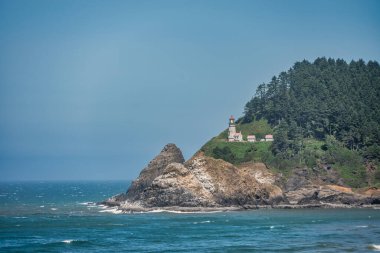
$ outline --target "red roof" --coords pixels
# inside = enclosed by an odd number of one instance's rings
[[[268,138],[272,138],[273,140],[273,135],[265,135],[266,140]]]
[[[230,120],[234,120],[234,116],[232,114],[230,117]]]

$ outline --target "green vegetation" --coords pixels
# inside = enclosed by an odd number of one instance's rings
[[[348,185],[355,187],[360,187],[366,185],[370,181],[375,184],[380,183],[379,173],[380,145],[380,69],[379,63],[372,61],[366,63],[362,60],[347,63],[343,60],[319,58],[312,63],[307,61],[297,62],[291,69],[276,76],[267,84],[262,84],[258,86],[255,96],[246,104],[244,117],[240,120],[243,124],[262,119],[266,119],[274,130],[274,140],[271,150],[273,156],[266,160],[270,166],[279,169],[287,169],[299,166],[306,166],[310,168],[317,168],[322,164],[336,170]],[[370,164],[376,168],[371,180],[367,180],[366,167]]]
[[[263,139],[264,138],[266,134],[270,134],[274,133],[272,128],[268,123],[268,121],[264,119],[260,119],[260,120],[249,122],[251,123],[246,123],[244,124],[241,122],[237,124],[237,132],[241,131],[243,135],[243,138],[246,139],[247,135],[251,135],[252,134],[256,135],[257,140]],[[226,137],[227,135],[227,130],[226,132]]]
[[[275,142],[273,146],[274,155],[281,155],[285,158],[303,152],[303,138],[314,138],[318,140],[325,140],[327,136],[332,135],[348,149],[360,151],[366,159],[380,159],[380,65],[374,61],[370,61],[366,64],[363,60],[352,61],[348,64],[343,60],[319,58],[312,63],[307,61],[297,62],[290,70],[272,78],[271,82],[259,85],[255,96],[245,105],[245,114],[241,122],[247,123],[260,119],[266,119],[275,130]]]
[[[226,139],[219,138],[222,134],[214,138],[205,144],[201,149],[205,154],[205,155],[224,160],[234,164],[238,164],[249,161],[264,162],[265,158],[270,155],[270,147],[271,143],[267,142],[258,142],[254,143],[244,142],[226,142]]]
[[[368,185],[380,186],[380,65],[373,60],[366,63],[362,60],[347,63],[343,60],[319,58],[312,63],[305,60],[294,64],[291,69],[276,76],[268,83],[259,85],[255,95],[245,106],[244,116],[237,121],[237,131],[241,131],[245,139],[248,134],[255,134],[258,140],[262,138],[267,134],[274,133],[274,142],[238,143],[227,143],[227,130],[211,140],[201,148],[207,155],[237,164],[249,161],[259,161],[264,162],[272,169],[286,174],[296,167],[307,167],[324,173],[325,168],[336,170],[347,185],[354,187],[362,187]]]
[[[270,156],[271,151],[270,150],[271,142],[257,142],[253,143],[247,142],[227,142],[228,134],[228,129],[227,129],[215,137],[205,144],[201,149],[205,154],[205,155],[224,160],[234,164],[239,164],[244,162],[251,161],[264,162],[266,157]],[[242,132],[244,140],[248,135],[255,134],[257,139],[264,138],[265,135],[273,132],[273,130],[265,119],[260,120],[247,123],[237,123],[236,127],[238,132]]]

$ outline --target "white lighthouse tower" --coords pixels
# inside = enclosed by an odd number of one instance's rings
[[[229,142],[239,142],[243,141],[243,138],[241,132],[236,132],[235,118],[231,114],[231,117],[229,119],[228,139]]]

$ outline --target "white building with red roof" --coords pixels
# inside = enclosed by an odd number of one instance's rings
[[[269,134],[267,135],[265,135],[265,141],[273,141],[274,140],[273,135]]]
[[[254,135],[248,135],[247,137],[247,141],[250,142],[256,142],[256,136]]]

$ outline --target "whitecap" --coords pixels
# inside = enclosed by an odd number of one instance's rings
[[[369,248],[375,250],[376,251],[380,251],[380,244],[373,244],[369,246]]]
[[[81,205],[95,205],[95,203],[93,202],[81,202],[77,204]]]
[[[209,220],[205,220],[207,221],[193,222],[193,224],[198,224],[211,223],[211,221]]]
[[[275,228],[275,226],[270,226],[270,230],[271,229]]]
[[[56,208],[51,208],[51,210],[56,211],[58,209]]]
[[[68,240],[64,240],[61,242],[66,243],[68,244],[73,242],[75,240],[69,239]]]
[[[19,219],[26,219],[28,217],[21,216],[17,216],[12,218]]]
[[[41,204],[40,208],[44,208],[46,206],[42,205]]]
[[[367,228],[369,226],[365,225],[359,225],[354,227],[358,228]]]

